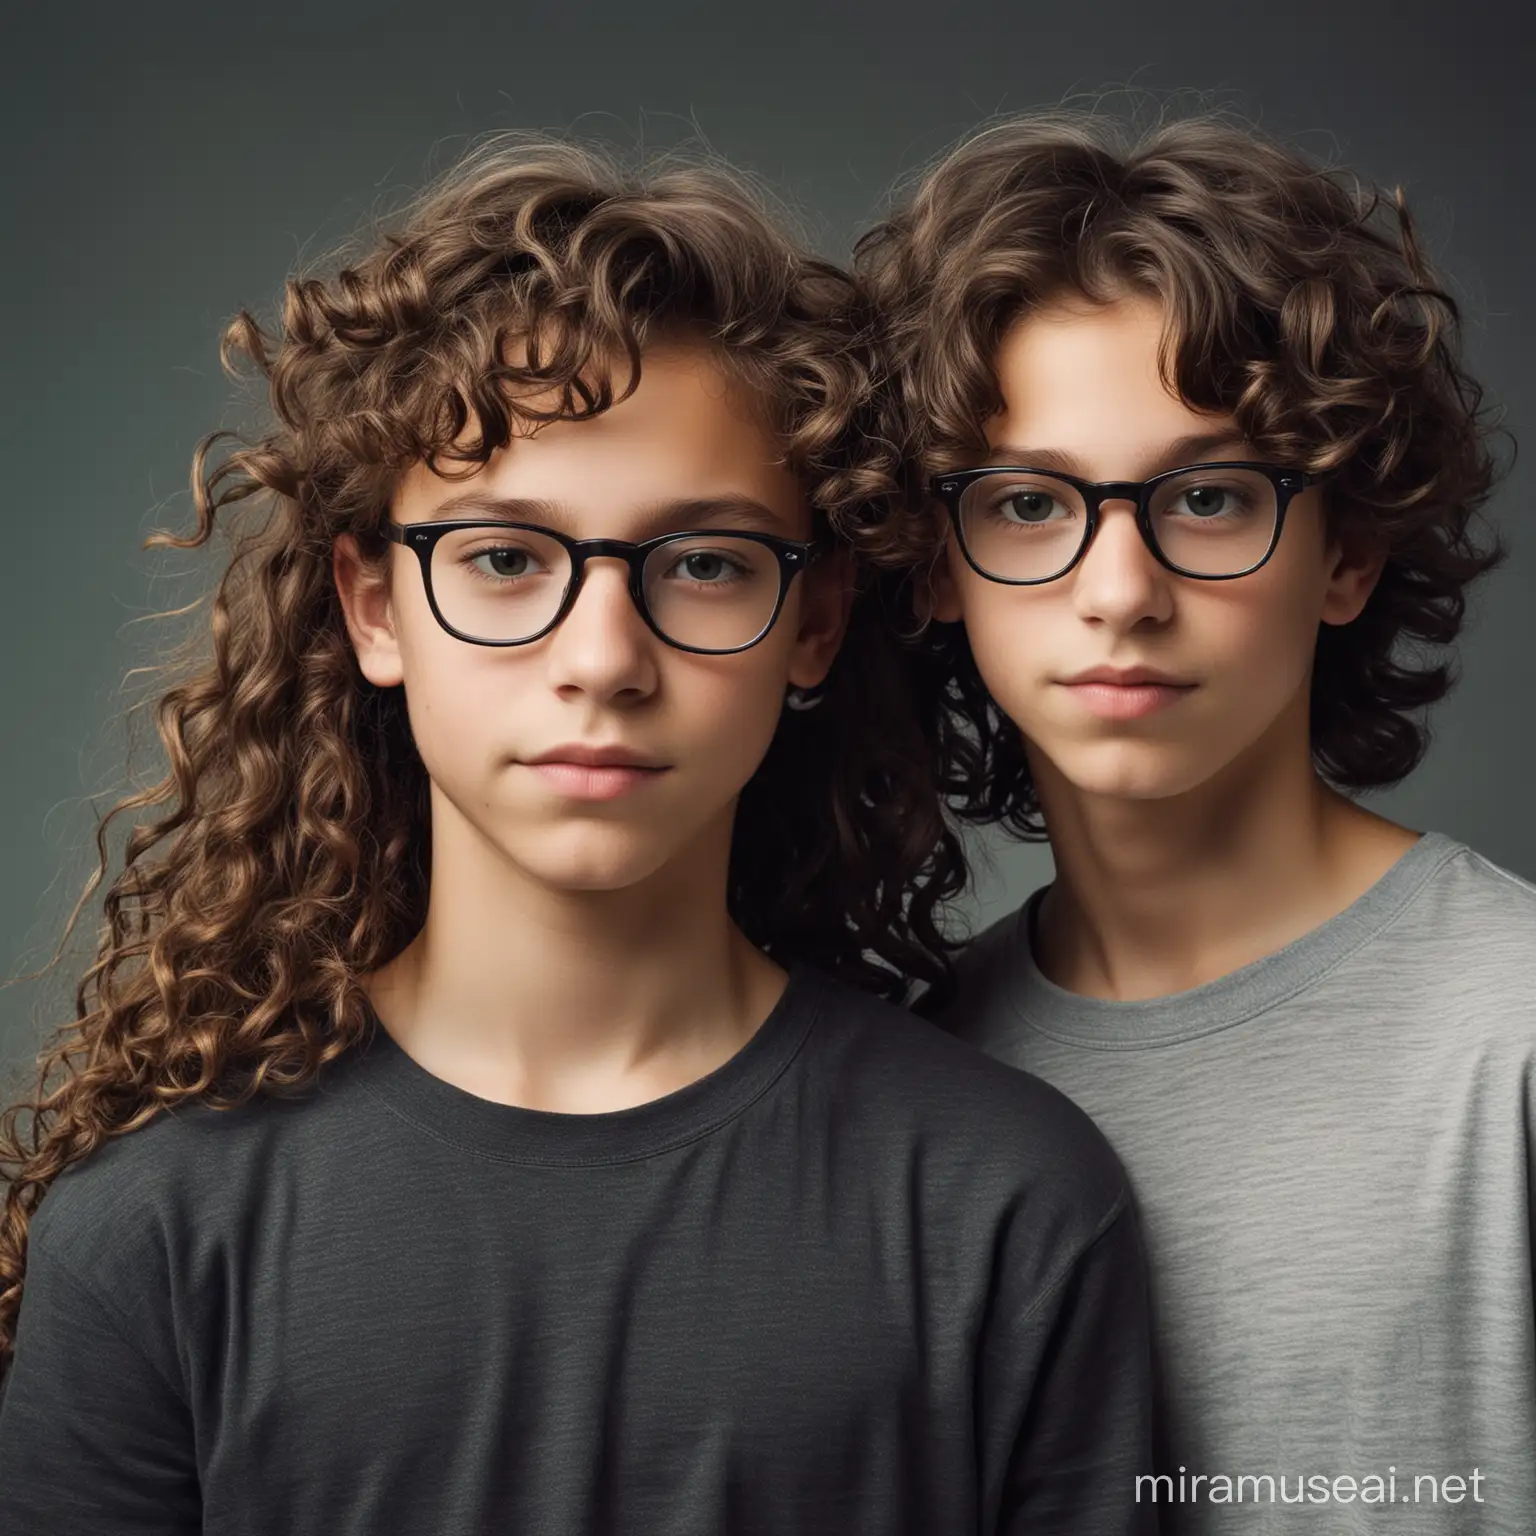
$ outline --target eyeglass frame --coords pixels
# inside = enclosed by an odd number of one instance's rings
[[[1135,502],[1135,522],[1144,544],[1157,561],[1174,574],[1197,580],[1232,580],[1254,573],[1269,561],[1279,543],[1289,503],[1298,494],[1327,478],[1323,474],[1258,461],[1212,461],[1177,467],[1141,481],[1093,482],[1061,471],[1033,466],[992,465],[930,476],[929,491],[945,505],[965,562],[983,579],[1010,586],[1040,585],[1063,578],[1083,560],[1098,530],[1102,503],[1109,499]],[[1243,469],[1262,473],[1274,487],[1276,498],[1274,529],[1267,549],[1257,561],[1237,572],[1216,574],[1190,571],[1174,563],[1158,545],[1151,527],[1150,508],[1154,487],[1192,472],[1211,469]],[[1028,474],[1046,477],[1070,485],[1082,495],[1086,509],[1086,527],[1080,546],[1069,563],[1048,577],[1006,578],[982,569],[967,546],[960,503],[967,488],[980,479],[999,474]]]
[[[826,553],[823,540],[798,541],[752,530],[695,529],[671,532],[640,542],[611,539],[577,539],[544,525],[496,519],[467,519],[402,523],[389,519],[384,524],[385,537],[416,552],[430,609],[442,630],[465,643],[506,648],[533,643],[551,633],[572,610],[583,583],[588,560],[613,557],[628,565],[628,594],[648,628],[665,644],[690,654],[731,655],[753,648],[765,638],[779,618],[793,578]],[[430,572],[436,544],[449,533],[472,528],[516,530],[538,534],[563,546],[571,563],[571,574],[555,614],[545,626],[530,636],[507,640],[488,639],[463,632],[450,624],[439,607]],[[659,626],[649,608],[643,585],[644,565],[652,552],[672,542],[711,537],[749,540],[768,548],[777,558],[780,588],[771,614],[757,635],[742,645],[723,649],[688,646],[668,636]]]

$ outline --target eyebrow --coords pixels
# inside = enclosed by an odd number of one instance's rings
[[[1146,476],[1195,462],[1218,450],[1243,447],[1246,441],[1236,427],[1188,435],[1171,441],[1158,452],[1145,470]],[[1069,452],[1053,448],[1030,448],[1004,444],[996,446],[988,456],[987,464],[1053,469],[1087,479],[1082,462]]]
[[[650,503],[636,510],[640,526],[637,543],[648,534],[722,525],[760,532],[785,532],[784,519],[766,504],[746,495],[731,493],[715,496],[667,500]],[[529,498],[500,497],[479,491],[467,491],[451,496],[431,510],[430,520],[473,519],[534,523],[569,532],[574,519],[571,510],[553,501]]]

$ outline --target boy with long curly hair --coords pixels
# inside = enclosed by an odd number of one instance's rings
[[[893,1007],[909,975],[941,980],[947,961],[934,910],[957,866],[879,611],[851,594],[862,509],[891,489],[889,450],[869,431],[872,365],[850,279],[796,247],[732,175],[700,166],[629,171],[574,146],[491,143],[432,188],[391,233],[335,275],[292,281],[275,336],[242,316],[228,340],[266,375],[275,419],[268,432],[195,473],[198,545],[241,504],[256,511],[216,588],[205,656],[157,704],[169,775],[125,807],[161,809],[131,835],[75,1021],[45,1054],[38,1097],[9,1119],[10,1182],[0,1240],[0,1530],[17,1533],[744,1532],[1144,1531],[1128,1490],[1145,1461],[1150,1360],[1139,1249],[1120,1168],[1084,1116],[1059,1094]]]
[[[1468,587],[1501,553],[1477,518],[1496,478],[1487,412],[1457,349],[1457,309],[1423,255],[1406,204],[1219,116],[1172,120],[1143,135],[1107,116],[1060,112],[997,123],[957,147],[862,244],[858,267],[884,314],[899,421],[921,492],[889,524],[932,625],[920,665],[953,799],[962,815],[1050,841],[1056,877],[974,943],[943,1018],[960,1035],[1056,1084],[1090,1112],[1126,1164],[1148,1241],[1162,1414],[1160,1474],[1140,1487],[1179,1532],[1289,1531],[1304,1498],[1328,1532],[1529,1532],[1536,1517],[1536,1329],[1533,1325],[1532,1191],[1536,1186],[1536,889],[1444,834],[1412,832],[1360,804],[1354,793],[1401,780],[1425,751],[1424,707],[1444,695]]]

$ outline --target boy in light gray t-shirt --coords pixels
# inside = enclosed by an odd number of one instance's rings
[[[1106,115],[1056,112],[993,124],[954,150],[859,247],[860,273],[886,328],[892,429],[930,495],[892,508],[864,542],[909,571],[929,628],[913,676],[927,695],[938,765],[961,817],[1050,841],[1056,878],[961,957],[959,993],[926,1002],[957,1034],[1053,1083],[1094,1116],[1127,1168],[1149,1253],[1161,1411],[1157,1473],[1134,1481],[1172,1536],[1531,1536],[1536,1530],[1536,1366],[1532,1250],[1536,1203],[1536,890],[1443,835],[1422,835],[1367,810],[1354,796],[1410,773],[1428,745],[1422,710],[1445,694],[1468,586],[1502,557],[1478,521],[1498,474],[1478,390],[1459,357],[1456,308],[1424,259],[1403,200],[1222,118],[1172,119],[1137,137]]]
[[[1290,1531],[1327,1484],[1326,1507],[1311,1517],[1322,1530],[1529,1532],[1524,1513],[1536,1508],[1536,1413],[1531,1240],[1536,1154],[1536,890],[1458,843],[1429,833],[1346,910],[1280,950],[1193,990],[1135,1002],[1111,1002],[1067,992],[1044,977],[1032,959],[1028,928],[1040,894],[985,933],[969,951],[954,1015],[965,1038],[1060,1087],[1104,1128],[1130,1170],[1152,1269],[1153,1318],[1160,1343],[1163,1499],[1185,1502],[1180,1529]]]

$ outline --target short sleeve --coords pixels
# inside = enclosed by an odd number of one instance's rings
[[[190,1410],[170,1376],[174,1362],[156,1362],[130,1336],[124,1320],[34,1235],[17,1329],[15,1350],[0,1397],[0,1531],[40,1536],[174,1536],[201,1531],[202,1523]]]
[[[1003,1536],[1142,1536],[1158,1530],[1156,1508],[1136,1500],[1137,1476],[1152,1471],[1152,1358],[1145,1264],[1133,1213],[1124,1199],[1110,1220],[1053,1284],[1018,1319],[997,1321],[984,1349],[979,1383],[984,1447],[983,1530]]]

